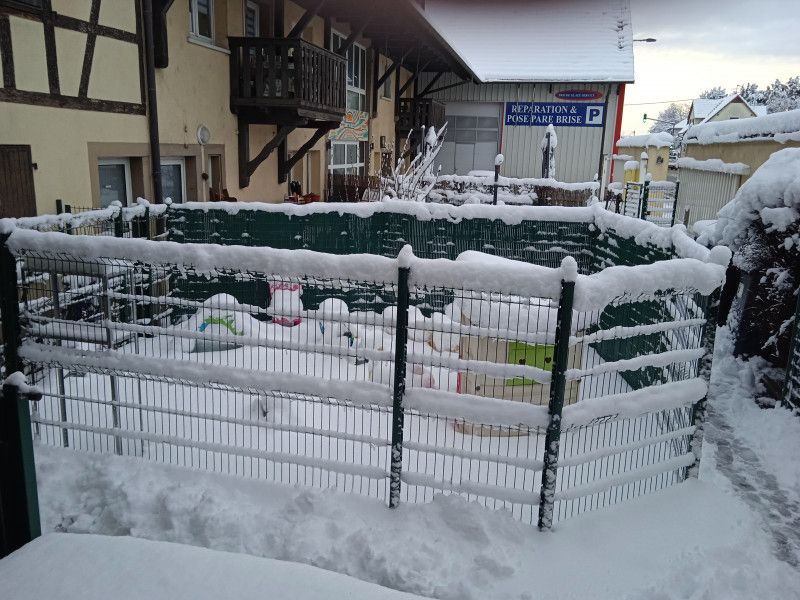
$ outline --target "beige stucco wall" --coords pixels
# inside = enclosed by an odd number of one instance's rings
[[[742,176],[742,181],[748,179],[773,153],[785,148],[800,148],[800,141],[790,141],[783,144],[772,141],[757,141],[701,145],[702,144],[687,144],[682,155],[700,160],[716,158],[728,163],[744,163],[750,167],[750,175]]]
[[[748,118],[756,116],[743,102],[737,99],[727,105],[710,119],[709,122],[723,121],[736,118]]]
[[[205,200],[208,196],[208,186],[199,176],[207,167],[207,159],[196,140],[196,131],[201,124],[209,128],[214,152],[223,154],[224,186],[238,200],[281,202],[288,189],[287,183],[278,184],[277,157],[274,153],[256,169],[247,188],[239,189],[237,120],[229,107],[229,56],[226,37],[243,34],[243,0],[215,0],[216,24],[224,23],[225,31],[216,31],[215,49],[189,42],[188,0],[176,0],[168,13],[169,67],[156,72],[156,77],[162,157],[183,157],[199,165],[187,187],[188,199]],[[97,169],[98,147],[121,153],[119,157],[145,157],[145,192],[149,192],[149,166],[144,147],[148,140],[147,118],[143,116],[5,103],[0,104],[0,143],[29,144],[38,169],[34,174],[39,213],[53,212],[56,197],[76,206],[98,204]],[[139,103],[141,99],[137,47],[101,37],[97,39],[88,97]],[[48,92],[42,23],[11,16],[17,84],[19,89]],[[87,35],[56,28],[56,44],[63,95],[77,96]],[[393,150],[395,134],[394,99],[386,100],[379,95],[378,105],[370,120],[370,172],[379,172],[380,137],[385,135],[387,147]],[[106,0],[101,6],[100,23],[135,32],[136,20],[133,0]],[[299,171],[312,167],[311,186],[303,191],[323,193],[327,174],[326,140],[319,141],[312,150],[312,161],[302,160]],[[91,0],[53,0],[55,11],[88,20]],[[250,128],[250,157],[254,157],[275,134],[276,126],[261,125]],[[305,40],[324,46],[324,20],[316,16],[303,34]],[[289,154],[299,149],[314,132],[313,128],[296,130],[286,139]],[[285,27],[287,33],[302,15],[304,10],[287,1]],[[344,35],[350,34],[347,24],[334,22],[332,27]],[[411,76],[407,70],[401,70],[401,83]],[[368,48],[371,40],[360,38],[359,43]]]
[[[33,172],[38,213],[54,213],[56,198],[77,206],[89,206],[93,203],[91,181],[96,165],[89,162],[89,144],[117,142],[143,143],[147,141],[146,116],[80,110],[12,103],[0,103],[0,143],[31,145],[32,161],[38,166]],[[95,52],[95,60],[90,80],[88,97],[137,102],[141,99],[137,49],[136,45],[98,38]],[[44,30],[40,22],[11,15],[10,20],[17,89],[49,93],[44,42]],[[84,57],[86,34],[56,28],[56,45],[61,93],[66,96],[77,96]],[[60,13],[88,20],[91,1],[54,0],[53,8]],[[134,3],[129,0],[112,0],[117,7],[118,24],[129,23],[128,31],[135,32]]]
[[[619,154],[632,156],[634,160],[639,161],[642,152],[646,152],[648,156],[648,165],[647,170],[651,175],[653,181],[667,181],[668,170],[669,147],[658,148],[651,146],[646,148],[640,147],[619,147]],[[662,158],[662,162],[658,164],[658,158]]]
[[[76,206],[88,206],[92,205],[91,176],[88,142],[147,142],[147,128],[146,117],[139,115],[124,115],[18,104],[2,103],[0,107],[0,142],[11,144],[26,144],[31,146],[32,160],[39,168],[33,171],[38,214],[55,213],[55,200],[59,198]]]

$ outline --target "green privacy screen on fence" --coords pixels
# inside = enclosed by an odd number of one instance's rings
[[[634,266],[674,258],[673,248],[638,240],[627,231],[625,236],[612,229],[597,227],[591,208],[531,209],[529,218],[520,218],[521,207],[458,207],[389,203],[367,204],[315,206],[311,207],[236,205],[173,205],[167,212],[167,229],[171,240],[183,243],[216,243],[224,245],[264,246],[282,249],[304,249],[335,254],[375,254],[395,258],[403,246],[409,243],[417,257],[455,259],[464,251],[476,251],[552,268],[558,267],[565,256],[571,255],[577,260],[580,273],[591,274],[612,266]],[[241,302],[266,307],[269,302],[269,288],[248,281],[221,279],[212,280],[188,275],[176,282],[175,294],[195,300],[203,300],[217,293],[230,293]],[[674,312],[688,308],[671,306],[664,299],[644,299],[621,307],[608,306],[592,329],[652,325],[673,319]],[[386,290],[350,290],[345,286],[335,289],[308,286],[302,301],[307,308],[314,309],[326,298],[341,298],[354,310],[381,311],[395,301]],[[623,340],[599,341],[592,346],[605,361],[620,360],[666,350],[670,345],[660,332],[633,336]],[[439,311],[453,299],[433,290],[411,300],[427,315],[433,310]],[[654,383],[662,370],[650,367],[624,372],[623,377],[635,389]],[[653,226],[642,223],[644,229]]]

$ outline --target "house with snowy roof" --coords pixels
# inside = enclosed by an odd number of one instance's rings
[[[564,0],[556,3],[542,0],[513,0],[501,3],[472,0],[424,0],[424,15],[476,76],[474,81],[465,81],[453,73],[422,73],[419,83],[425,97],[443,104],[449,131],[440,156],[443,173],[466,174],[473,170],[492,170],[496,152],[504,154],[503,174],[514,177],[541,176],[542,152],[538,149],[548,124],[555,126],[558,138],[556,178],[566,182],[589,181],[601,170],[605,155],[612,155],[614,142],[619,136],[626,84],[634,81],[630,4],[628,0]]]
[[[693,100],[687,120],[688,125],[720,121],[732,119],[750,118],[766,114],[766,106],[751,105],[738,92],[721,98],[698,98]]]
[[[678,201],[678,219],[690,225],[699,220],[714,219],[722,206],[732,199],[742,184],[775,153],[785,148],[800,148],[800,109],[747,118],[709,121],[689,127],[683,137],[683,155],[677,162],[681,191]]]

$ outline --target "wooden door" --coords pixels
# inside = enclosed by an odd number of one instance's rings
[[[27,145],[0,145],[0,218],[11,217],[24,217],[36,215],[36,202],[33,175],[33,165],[31,155],[31,147]]]

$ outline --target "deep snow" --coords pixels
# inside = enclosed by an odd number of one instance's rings
[[[219,600],[223,598],[290,598],[294,600],[328,600],[335,592],[335,597],[356,600],[412,600],[420,597],[381,587],[339,574],[305,565],[209,550],[185,545],[150,541],[128,537],[113,537],[89,535],[49,534],[36,540],[0,563],[0,578],[5,596],[14,600],[38,600],[44,598],[58,598],[62,600],[97,600],[105,598],[116,600],[179,600]]]

